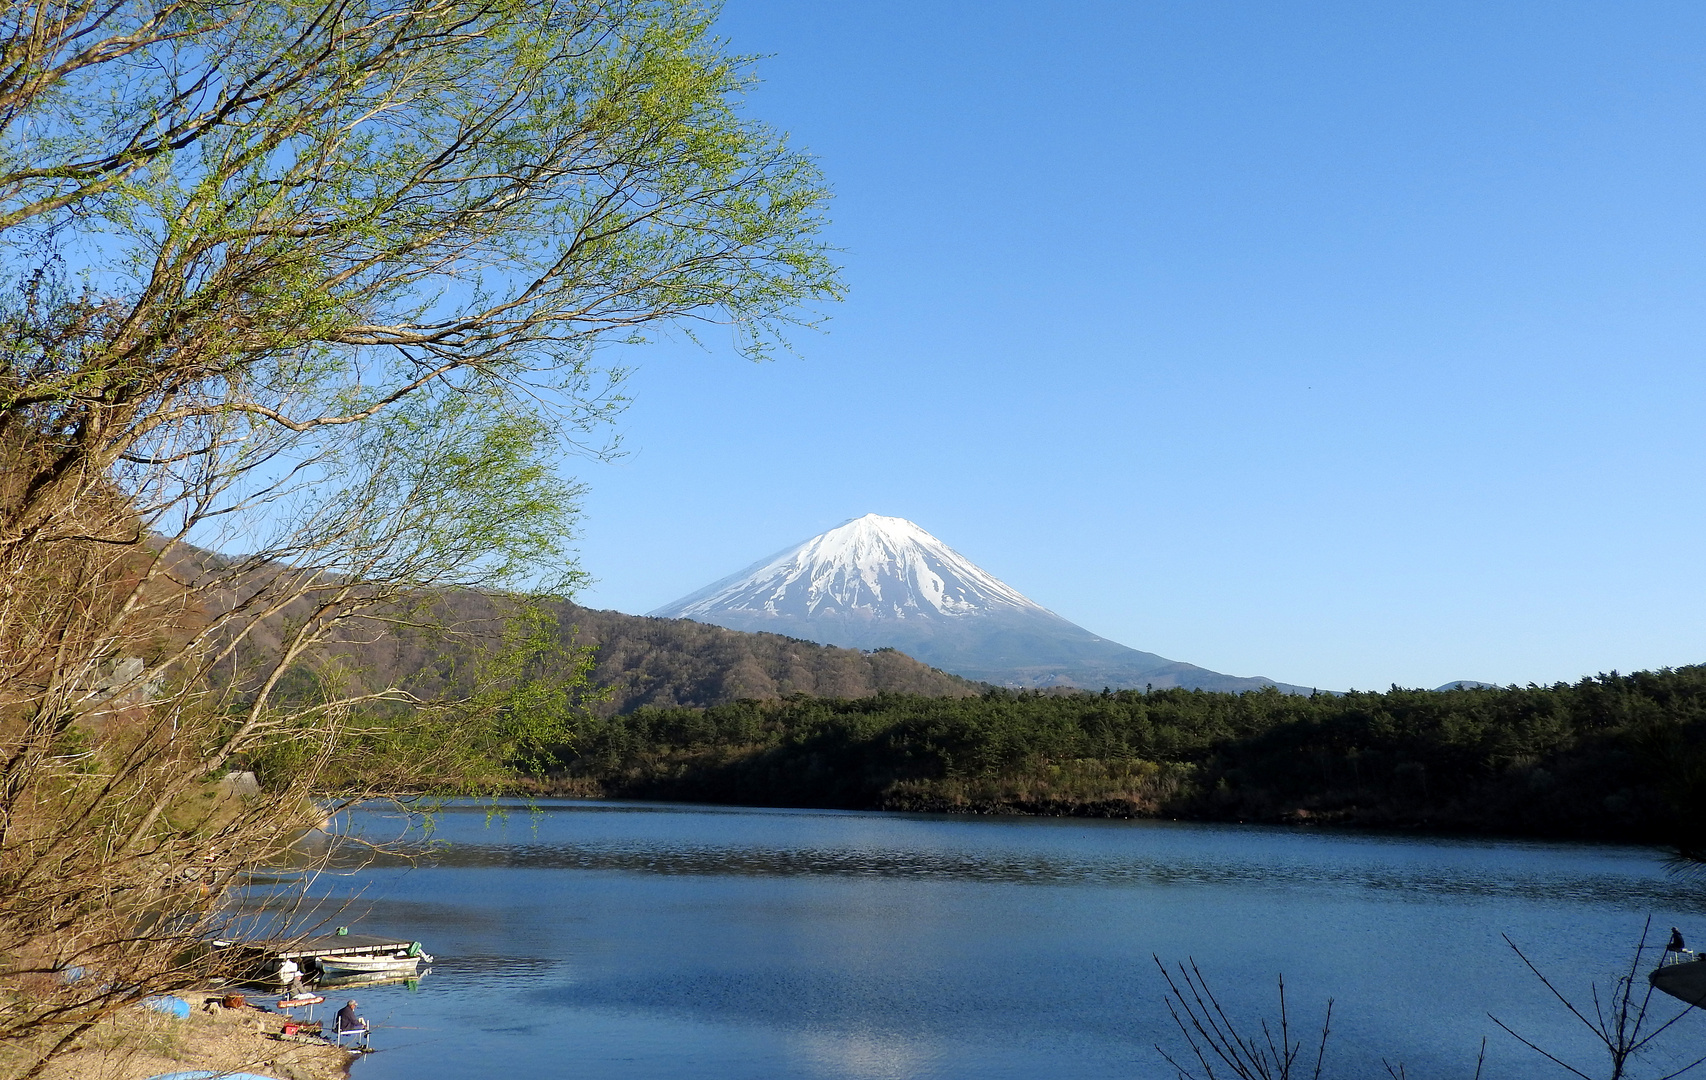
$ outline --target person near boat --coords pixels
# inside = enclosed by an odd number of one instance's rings
[[[278,981],[285,985],[287,994],[292,998],[303,997],[306,991],[300,967],[291,958],[285,958],[280,964],[278,972]]]
[[[1684,939],[1678,928],[1672,926],[1670,940],[1666,947],[1666,952],[1675,952],[1679,953],[1687,951],[1685,946]]]

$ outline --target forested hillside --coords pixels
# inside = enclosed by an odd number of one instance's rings
[[[977,694],[982,686],[935,669],[891,649],[872,651],[826,646],[774,634],[733,631],[688,620],[637,616],[549,601],[541,606],[555,618],[563,644],[596,649],[591,682],[609,693],[591,708],[606,717],[641,707],[710,707],[742,700],[763,700],[801,693],[823,698],[854,698],[884,693],[950,698]],[[504,615],[489,596],[463,591],[442,598],[438,621],[452,630],[439,634],[401,631],[369,644],[347,641],[340,652],[352,658],[361,681],[427,687],[440,693],[434,674],[463,671],[499,646]]]
[[[977,694],[979,685],[930,667],[890,648],[871,652],[816,644],[774,634],[738,632],[687,620],[641,617],[565,605],[559,616],[561,625],[578,628],[577,643],[598,646],[593,682],[610,690],[612,697],[598,708],[606,714],[627,712],[642,706],[714,706],[746,699],[775,699],[798,693],[840,700],[883,694],[955,698]]]
[[[1296,696],[1269,690],[1238,695],[1178,690],[1065,695],[997,690],[955,700],[897,693],[844,701],[798,696],[778,701],[746,701],[704,709],[643,709],[590,722],[560,758],[561,769],[546,791],[773,805],[984,812],[1184,817],[1638,840],[1698,848],[1706,760],[1706,666],[1626,675],[1612,674],[1554,686]]]

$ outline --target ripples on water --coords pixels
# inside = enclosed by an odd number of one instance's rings
[[[1697,884],[1666,876],[1655,852],[1632,848],[1384,837],[1258,827],[552,803],[493,817],[480,807],[452,807],[436,817],[427,843],[402,814],[362,814],[355,824],[370,839],[415,844],[417,858],[352,860],[315,884],[328,904],[365,914],[364,926],[420,936],[441,959],[416,993],[370,990],[401,1026],[392,1053],[361,1062],[354,1080],[495,1076],[871,1077],[1167,1076],[1150,1044],[1169,1038],[1150,955],[1197,958],[1240,1008],[1262,1009],[1279,970],[1302,1001],[1337,997],[1334,1076],[1380,1074],[1379,1057],[1404,1058],[1412,1075],[1469,1075],[1489,1008],[1567,1046],[1575,1045],[1498,939],[1509,932],[1562,979],[1584,982],[1612,970],[1649,913],[1664,927],[1694,920],[1706,936],[1706,900]],[[1489,1061],[1511,1077],[1547,1075],[1509,1046],[1492,1045]],[[401,1028],[452,1033],[413,1042]]]

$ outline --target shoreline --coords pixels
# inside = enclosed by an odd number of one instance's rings
[[[79,1039],[76,1049],[55,1060],[42,1072],[42,1080],[142,1080],[166,1073],[201,1070],[223,1073],[253,1072],[283,1080],[348,1080],[353,1062],[359,1056],[314,1036],[282,1035],[285,1015],[252,1006],[229,1010],[216,1002],[221,992],[202,990],[177,994],[191,1004],[190,1016],[182,1018],[137,1005],[128,1007],[99,1022]]]
[[[553,799],[582,802],[623,802],[664,805],[740,808],[759,810],[829,810],[853,813],[891,813],[974,818],[1004,817],[1174,822],[1184,824],[1254,826],[1291,830],[1332,832],[1352,835],[1547,843],[1648,848],[1674,852],[1674,844],[1650,835],[1556,831],[1518,831],[1467,818],[1452,820],[1413,820],[1359,807],[1325,811],[1298,807],[1265,815],[1193,813],[1187,808],[1157,809],[1141,798],[955,800],[950,798],[894,800],[880,805],[842,805],[721,800],[594,790],[583,778],[571,778],[569,783],[516,783],[498,798]]]

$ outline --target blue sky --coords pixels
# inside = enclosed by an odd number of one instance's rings
[[[569,464],[590,486],[580,551],[596,582],[582,602],[643,613],[783,547],[868,511],[909,518],[1059,615],[1125,644],[1226,672],[1325,687],[1433,686],[1458,677],[1516,683],[1706,661],[1706,364],[1706,6],[1695,4],[794,3],[730,0],[719,23],[735,51],[765,55],[749,108],[816,154],[836,193],[828,240],[841,249],[851,291],[821,334],[800,335],[800,357],[753,365],[723,348],[664,343],[612,357],[636,366],[620,462]]]

